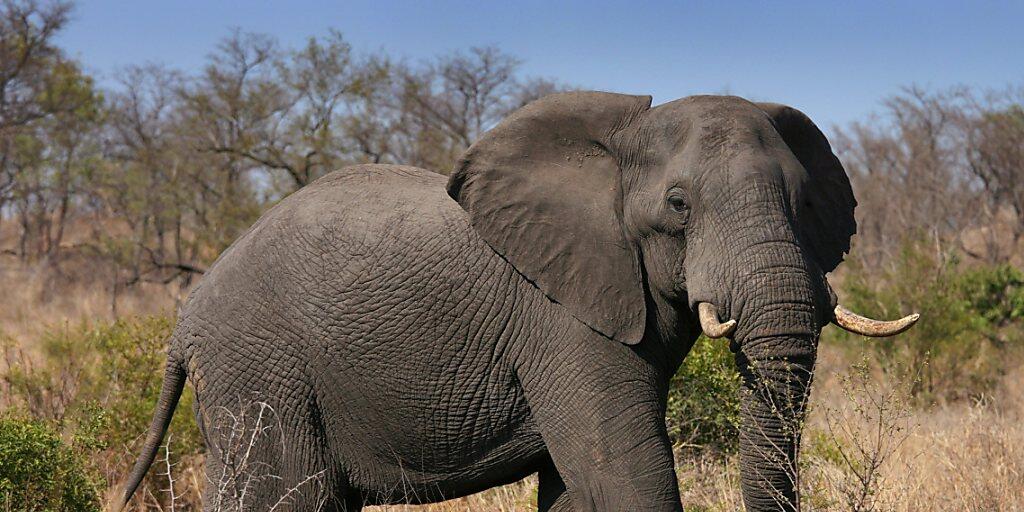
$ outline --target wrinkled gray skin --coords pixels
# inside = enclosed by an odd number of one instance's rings
[[[829,321],[834,300],[823,275],[841,261],[854,231],[854,201],[846,175],[819,130],[800,112],[778,105],[752,103],[737,97],[697,96],[650,108],[650,98],[580,91],[546,97],[514,113],[468,150],[450,180],[415,167],[360,165],[327,175],[276,205],[220,257],[184,306],[172,340],[163,395],[133,483],[151,462],[186,376],[197,390],[198,418],[209,449],[207,479],[216,482],[241,460],[225,436],[225,415],[257,402],[270,406],[263,425],[271,425],[245,459],[248,481],[245,504],[263,511],[284,496],[292,510],[357,510],[364,504],[437,501],[462,496],[540,472],[539,510],[682,510],[664,421],[668,382],[700,333],[695,308],[702,300],[716,305],[721,318],[739,321],[731,342],[744,382],[741,448],[743,497],[749,510],[797,509],[792,470],[820,329]],[[216,485],[207,485],[206,507],[212,510]]]

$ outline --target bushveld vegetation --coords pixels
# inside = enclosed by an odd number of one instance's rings
[[[551,80],[521,77],[516,59],[494,48],[476,48],[417,64],[353,49],[338,32],[311,38],[302,48],[283,48],[268,36],[233,31],[212,51],[206,68],[191,74],[148,64],[123,71],[121,85],[103,89],[53,39],[69,19],[69,4],[5,0],[0,3],[0,285],[0,506],[5,510],[98,510],[108,505],[139,449],[162,379],[163,350],[177,304],[222,249],[272,203],[331,169],[357,162],[404,162],[445,173],[473,139],[518,105],[564,87]],[[829,328],[824,332],[802,449],[800,488],[808,510],[1024,510],[1024,112],[1024,88],[985,92],[964,88],[935,92],[912,87],[896,93],[865,121],[830,130],[860,200],[855,248],[830,281],[844,301],[863,313],[890,318],[915,310],[924,316],[918,326],[893,340],[868,340]],[[735,453],[739,382],[727,344],[701,338],[672,383],[667,423],[678,448],[678,471],[684,502],[696,510],[735,510],[741,507]],[[203,487],[226,482],[201,471],[204,454],[186,390],[160,459],[132,503],[134,510],[198,510]],[[443,504],[390,510],[524,510],[535,500],[534,482],[527,481]]]

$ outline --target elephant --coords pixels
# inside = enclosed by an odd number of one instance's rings
[[[844,259],[856,230],[854,197],[848,176],[822,133],[806,115],[791,107],[728,96],[693,96],[652,107],[650,96],[580,91],[551,94],[518,109],[468,147],[449,176],[405,165],[364,164],[333,171],[277,203],[218,258],[182,306],[169,345],[161,394],[139,457],[123,490],[126,504],[156,456],[187,379],[195,391],[195,416],[208,450],[205,509],[359,510],[367,505],[437,502],[538,475],[538,510],[682,511],[665,416],[669,381],[701,333],[729,344],[742,379],[739,451],[743,500],[748,510],[799,510],[795,473],[801,425],[822,328],[830,322],[863,335],[887,336],[911,327],[918,315],[892,321],[869,320],[840,306],[825,277]]]

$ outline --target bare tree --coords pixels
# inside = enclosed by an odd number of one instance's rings
[[[894,260],[894,255],[910,240],[931,245],[940,259],[953,248],[992,263],[1000,263],[1023,257],[1020,253],[1024,229],[1024,111],[1020,90],[984,94],[964,87],[938,92],[929,92],[912,86],[886,101],[883,114],[838,130],[837,146],[858,196],[858,256],[870,269]]]
[[[33,1],[2,0],[0,52],[0,160],[0,223],[7,217],[17,219],[15,249],[3,249],[28,261],[40,258],[58,262],[70,219],[89,234],[76,246],[108,260],[115,305],[118,290],[141,282],[180,283],[183,288],[269,204],[335,168],[362,162],[413,164],[445,172],[470,143],[515,108],[562,87],[547,79],[518,79],[518,60],[493,48],[477,48],[414,66],[394,64],[384,55],[357,53],[338,31],[311,38],[298,49],[282,48],[272,37],[235,30],[216,47],[203,70],[192,76],[151,65],[124,69],[119,85],[101,96],[87,76],[52,43],[52,36],[65,24],[70,7],[65,3],[40,4]]]
[[[885,116],[873,116],[868,123],[854,123],[848,128],[838,130],[837,149],[845,164],[858,197],[858,255],[873,268],[891,260],[908,236],[939,242],[951,239],[975,220],[977,195],[964,168],[962,145],[957,122],[960,92],[930,93],[912,86],[885,102]]]
[[[805,482],[806,496],[816,496],[817,500],[806,500],[807,509],[847,510],[851,512],[870,512],[890,509],[880,499],[881,492],[891,488],[893,483],[887,480],[886,468],[898,462],[903,447],[917,427],[912,420],[910,393],[915,382],[901,380],[880,384],[872,374],[868,359],[864,358],[838,377],[843,398],[840,406],[825,406],[822,412],[824,426],[814,430],[808,444],[811,452],[807,465],[810,481]]]
[[[350,154],[360,151],[349,147],[345,135],[345,119],[376,94],[378,85],[386,81],[388,68],[385,60],[374,57],[358,58],[340,33],[332,31],[325,39],[310,38],[304,48],[284,53],[270,37],[237,32],[221,44],[203,75],[182,92],[200,136],[196,141],[197,149],[222,155],[229,182],[235,184],[247,171],[284,172],[290,182],[289,190],[303,186],[327,171],[351,161]]]
[[[209,173],[204,172],[208,162],[182,144],[181,102],[176,93],[182,79],[180,75],[157,66],[131,67],[123,73],[122,91],[112,94],[108,107],[106,165],[93,174],[89,193],[101,203],[103,212],[127,225],[129,235],[125,236],[119,224],[98,222],[94,228],[108,255],[120,261],[127,274],[119,283],[129,285],[142,281],[168,282],[181,277],[186,284],[190,275],[204,272],[198,261],[201,255],[202,242],[196,235],[207,222],[207,203],[214,200],[207,191],[216,191],[217,183],[209,183]]]
[[[71,7],[70,3],[57,1],[43,4],[33,0],[4,0],[0,5],[0,134],[12,127],[21,126],[59,111],[67,111],[75,107],[76,102],[59,96],[40,101],[43,92],[49,89],[52,81],[61,79],[54,65],[65,60],[60,49],[54,46],[52,39],[67,23]]]
[[[519,60],[493,47],[477,47],[470,50],[468,54],[456,53],[439,59],[422,69],[405,69],[401,75],[399,98],[403,121],[402,126],[406,162],[443,172],[449,171],[458,155],[482,134],[513,110],[534,99],[562,88],[550,80],[536,79],[523,83],[516,79],[516,73],[520,64]]]
[[[1014,256],[1024,236],[1024,91],[1018,89],[1000,94],[990,94],[984,99],[971,98],[966,115],[962,119],[965,140],[964,149],[969,172],[981,185],[984,195],[984,212],[989,219],[989,225],[982,228],[988,236],[988,247],[984,256],[992,263],[1006,261]]]
[[[221,42],[201,75],[180,90],[187,128],[194,149],[222,155],[209,172],[220,173],[222,200],[236,201],[245,193],[243,180],[248,172],[259,165],[255,158],[251,158],[253,147],[260,143],[259,132],[267,130],[266,124],[275,122],[279,112],[287,109],[292,101],[274,77],[274,65],[279,52],[276,42],[268,36],[241,32],[236,30],[232,36]]]
[[[45,240],[39,243],[35,251],[47,254],[57,249],[70,201],[70,174],[82,136],[77,138],[68,125],[92,116],[95,100],[90,79],[53,44],[53,38],[66,23],[71,8],[69,3],[4,0],[0,5],[0,220],[6,204],[14,200],[23,230],[34,230],[34,234],[22,234],[19,251],[23,258],[28,254],[30,242],[39,241],[36,235],[45,234]],[[56,227],[52,226],[50,216],[56,209],[59,216]],[[63,119],[43,127],[43,122],[59,117]],[[83,126],[73,126],[80,132]],[[51,197],[55,191],[60,197]]]

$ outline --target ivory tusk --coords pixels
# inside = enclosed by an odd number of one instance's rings
[[[735,329],[736,325],[736,321],[731,319],[723,323],[720,322],[717,314],[716,308],[712,303],[702,302],[698,306],[698,313],[700,324],[705,335],[710,338],[719,338],[730,335]]]
[[[834,312],[834,323],[845,330],[865,336],[878,337],[892,336],[905,331],[914,325],[921,316],[916,313],[897,320],[887,321],[876,320],[856,314],[840,305],[836,305]]]

